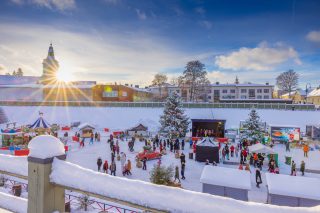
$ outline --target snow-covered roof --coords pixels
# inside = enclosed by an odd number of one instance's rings
[[[316,88],[318,89],[315,89],[309,93],[307,97],[309,97],[320,96],[320,88]]]
[[[234,84],[211,84],[212,87],[275,87],[272,85],[260,84],[250,83],[236,84],[232,83]]]
[[[302,198],[320,200],[320,187],[320,180],[319,178],[315,178],[298,176],[294,176],[284,175],[280,174],[266,173],[266,177],[268,188],[269,193],[272,194],[276,194],[280,195],[298,197]]]
[[[204,168],[201,175],[200,182],[202,183],[221,186],[250,190],[251,189],[251,185],[250,172],[248,171],[231,168],[222,167],[216,166],[208,165],[204,167]]]
[[[273,154],[275,153],[273,149],[264,145],[260,143],[259,143],[249,146],[249,152],[252,153],[258,153]]]
[[[140,124],[130,129],[127,130],[129,131],[147,131],[148,129],[149,128],[143,125],[144,124]]]
[[[41,128],[50,128],[50,125],[44,118],[40,116],[33,124],[28,127],[32,129]]]
[[[78,128],[80,130],[86,128],[95,129],[95,127],[87,123],[83,123],[79,125]]]
[[[212,138],[206,137],[201,140],[203,141],[201,141],[196,145],[198,146],[202,146],[217,147],[218,145],[218,143],[214,142]]]
[[[44,159],[52,157],[59,156],[65,154],[64,144],[57,138],[53,136],[49,135],[41,135],[34,138],[29,142],[28,147],[30,151],[29,156]]]

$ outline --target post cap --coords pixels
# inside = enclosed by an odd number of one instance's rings
[[[34,138],[29,142],[28,147],[30,151],[28,157],[36,158],[41,159],[46,159],[55,157],[65,155],[65,151],[64,144],[57,138],[53,136],[49,135],[42,135]]]

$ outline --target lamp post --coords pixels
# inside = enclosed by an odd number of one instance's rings
[[[306,91],[305,100],[306,101],[307,101],[308,91],[311,87],[311,85],[312,84],[308,83],[306,85],[305,93]],[[308,86],[309,84],[309,88]],[[306,102],[305,101],[305,103],[306,103]]]

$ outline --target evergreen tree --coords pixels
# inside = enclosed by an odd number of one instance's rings
[[[184,114],[184,110],[182,108],[181,100],[179,96],[175,93],[172,94],[172,95],[168,97],[165,104],[164,109],[163,115],[160,117],[160,121],[161,127],[160,131],[166,134],[167,137],[171,138],[180,136],[184,137],[188,129],[189,123],[189,118]]]
[[[253,108],[249,114],[249,118],[246,121],[244,125],[244,131],[241,136],[241,139],[247,139],[247,140],[252,142],[261,141],[263,137],[263,130],[261,129],[260,122],[261,124],[260,118],[256,110]]]
[[[165,185],[169,184],[172,180],[174,174],[174,170],[173,166],[166,167],[164,166],[154,165],[153,169],[150,172],[150,181],[155,184],[164,185]]]

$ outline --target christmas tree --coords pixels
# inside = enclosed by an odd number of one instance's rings
[[[253,143],[258,141],[262,142],[261,141],[263,137],[263,130],[261,129],[260,122],[261,124],[260,118],[256,110],[253,108],[249,114],[249,118],[246,121],[244,125],[244,130],[241,136],[241,138],[242,140],[247,139],[247,140],[252,142]]]
[[[160,122],[161,126],[160,131],[165,134],[166,137],[171,138],[179,137],[184,137],[188,129],[189,123],[189,118],[184,114],[184,110],[182,108],[181,100],[179,96],[175,93],[172,94],[172,95],[167,98],[164,108],[164,111],[162,116],[160,116]]]

